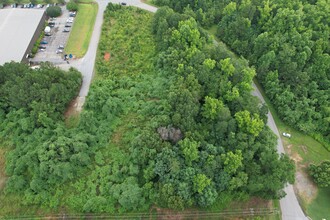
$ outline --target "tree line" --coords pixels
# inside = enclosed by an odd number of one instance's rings
[[[330,46],[328,41],[330,30],[329,26],[330,16],[330,6],[326,0],[296,0],[288,2],[277,0],[260,0],[256,1],[246,0],[237,0],[233,1],[219,0],[194,1],[188,0],[181,1],[167,0],[154,0],[156,4],[169,6],[177,11],[193,16],[199,23],[206,27],[217,25],[217,36],[238,54],[247,58],[251,64],[255,66],[258,78],[281,118],[287,123],[303,132],[311,135],[330,149],[330,96],[330,74]]]

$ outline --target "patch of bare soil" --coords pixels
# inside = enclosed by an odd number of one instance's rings
[[[65,118],[70,118],[68,117],[72,116],[76,115],[80,113],[82,109],[82,107],[85,101],[85,97],[81,97],[79,95],[76,99],[72,100],[68,107],[66,112],[65,113]]]
[[[150,217],[153,216],[151,212],[155,211],[157,216],[157,220],[170,220],[205,219],[211,220],[216,219],[216,220],[221,219],[241,220],[246,218],[247,213],[263,214],[267,213],[269,216],[269,212],[273,210],[273,205],[272,201],[254,197],[244,202],[241,201],[233,202],[225,209],[217,212],[211,211],[206,211],[194,209],[189,209],[182,211],[176,211],[169,209],[154,207],[150,210]]]
[[[262,208],[271,208],[273,207],[272,200],[266,200],[261,198],[255,197],[253,197],[248,200],[244,202],[240,201],[231,203],[230,205],[230,209],[234,209],[232,208],[239,209],[244,209],[257,208],[255,207]]]
[[[316,186],[307,173],[305,169],[301,168],[298,168],[295,177],[296,181],[294,185],[294,188],[302,198],[305,201],[309,204],[317,195],[317,190],[318,190]]]
[[[300,198],[308,204],[309,203],[317,196],[317,188],[316,186],[309,176],[307,172],[307,170],[308,164],[304,163],[302,157],[296,152],[293,153],[291,150],[292,145],[288,145],[290,146],[285,146],[287,147],[287,151],[293,161],[295,162],[296,166],[295,182],[294,187],[295,192],[299,195]],[[304,146],[299,146],[306,155],[308,152],[307,148]]]
[[[5,150],[0,148],[0,190],[2,190],[4,188],[6,180],[7,180],[7,176],[5,174]]]
[[[111,57],[110,53],[106,52],[108,53],[105,53],[104,58],[105,61],[109,61]]]

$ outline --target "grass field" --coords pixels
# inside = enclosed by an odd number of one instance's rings
[[[69,39],[65,49],[66,53],[71,54],[79,58],[84,56],[88,49],[89,44],[93,30],[96,17],[98,9],[98,5],[96,4],[90,3],[92,4],[79,4],[79,8]]]
[[[328,188],[320,189],[319,188],[318,194],[315,200],[309,205],[307,209],[307,213],[311,216],[313,220],[320,219],[330,219],[330,187],[326,187]]]

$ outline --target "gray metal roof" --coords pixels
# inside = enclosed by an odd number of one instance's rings
[[[45,11],[46,10],[40,9],[10,8],[6,9],[0,9],[0,65],[2,65],[6,62],[15,61],[20,62],[24,56],[27,49],[42,17]]]

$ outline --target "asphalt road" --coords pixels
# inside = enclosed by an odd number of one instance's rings
[[[280,205],[282,213],[282,219],[285,220],[306,220],[308,219],[303,212],[300,206],[291,184],[290,184],[285,187],[284,191],[285,191],[287,195],[283,198],[280,201]],[[268,113],[268,120],[267,124],[271,129],[277,136],[278,137],[277,142],[277,150],[279,154],[284,153],[285,153],[279,132],[276,125],[272,115],[270,111]],[[263,104],[265,102],[260,92],[254,83],[253,84],[254,92],[253,90],[252,94],[260,99]]]
[[[79,105],[83,105],[86,96],[87,96],[92,79],[94,71],[94,67],[97,49],[98,44],[101,32],[101,27],[103,19],[103,13],[106,7],[109,2],[115,3],[126,2],[130,6],[135,6],[148,11],[152,12],[156,12],[157,8],[140,2],[140,0],[96,0],[99,5],[99,8],[95,23],[94,29],[88,50],[85,56],[81,59],[74,62],[70,65],[66,65],[65,69],[70,66],[76,67],[80,71],[82,72],[83,78],[83,83],[78,98],[82,103]],[[285,189],[287,195],[280,200],[280,204],[282,212],[282,220],[306,220],[308,219],[304,214],[299,204],[292,185],[288,185]],[[270,112],[268,114],[268,125],[272,130],[278,137],[277,149],[279,153],[285,153],[281,140],[280,135],[273,118]],[[261,94],[255,85],[253,84],[254,89],[253,94],[259,98],[263,102],[265,102]]]

